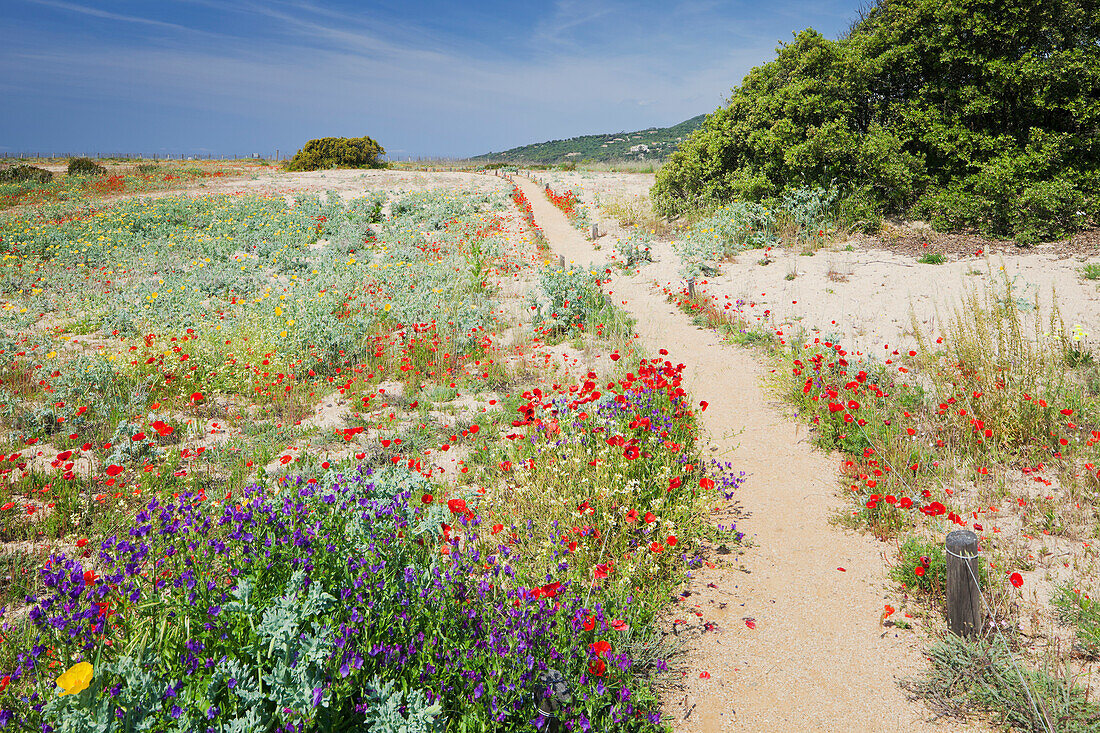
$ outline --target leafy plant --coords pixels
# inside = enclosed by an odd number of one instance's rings
[[[28,165],[21,164],[0,168],[0,183],[21,183],[25,182],[38,183],[49,183],[53,178],[53,173],[49,170]]]
[[[928,252],[920,256],[917,261],[922,264],[938,265],[946,262],[946,256],[940,252]]]
[[[1100,605],[1087,594],[1067,584],[1061,584],[1054,590],[1051,601],[1058,613],[1059,619],[1075,628],[1077,642],[1085,654],[1094,658],[1100,655]]]
[[[334,137],[314,139],[307,142],[284,166],[286,170],[297,171],[319,170],[339,167],[368,168],[376,168],[382,165],[380,158],[385,155],[385,150],[372,138],[364,136],[357,138],[340,138]]]
[[[101,176],[107,174],[107,169],[89,158],[83,157],[70,159],[67,168],[67,174],[71,176]]]
[[[945,591],[946,571],[946,562],[945,549],[942,543],[925,540],[915,537],[908,537],[899,550],[898,562],[890,569],[891,578],[908,589],[921,592],[934,598],[940,598]]]

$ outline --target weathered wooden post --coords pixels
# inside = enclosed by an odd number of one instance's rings
[[[687,286],[689,298],[694,300],[696,296],[695,291],[695,282],[693,277],[687,279]]]
[[[562,673],[554,669],[549,669],[540,673],[536,690],[536,700],[538,712],[547,718],[546,733],[558,733],[561,729],[561,723],[558,716],[563,707],[572,701],[567,681]]]
[[[978,583],[978,537],[974,532],[967,530],[957,530],[948,534],[946,540],[946,612],[949,629],[957,635],[965,637],[972,636],[980,631],[982,626],[981,592]]]
[[[592,223],[591,225],[590,238],[594,241],[598,238],[599,234],[598,223]]]
[[[566,265],[564,256],[563,255],[559,255],[559,265],[561,269],[564,269]]]

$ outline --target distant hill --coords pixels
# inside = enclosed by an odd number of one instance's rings
[[[562,140],[555,140],[518,147],[501,152],[492,152],[470,158],[476,161],[498,161],[533,164],[548,164],[589,161],[596,162],[630,160],[665,160],[677,148],[682,140],[701,125],[707,115],[699,115],[669,128],[653,128],[626,133],[588,135]]]

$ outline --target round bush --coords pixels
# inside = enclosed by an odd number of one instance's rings
[[[364,167],[373,168],[382,166],[381,157],[385,155],[385,150],[372,138],[364,136],[359,138],[341,138],[331,137],[310,140],[285,166],[285,170],[294,171],[317,170],[344,167]]]
[[[86,157],[70,159],[67,171],[68,175],[73,176],[94,176],[105,175],[107,171],[105,167],[98,164]]]
[[[51,171],[45,169],[27,165],[16,165],[3,168],[0,168],[0,182],[7,183],[19,183],[23,182],[46,183],[52,182],[53,174]]]

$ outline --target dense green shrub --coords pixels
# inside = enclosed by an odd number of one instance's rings
[[[659,212],[670,215],[736,198],[756,200],[802,186],[838,186],[842,191],[841,210],[858,220],[871,221],[866,204],[876,212],[928,216],[938,228],[972,228],[996,237],[1016,236],[1023,243],[1059,237],[1100,220],[1100,11],[1095,0],[1008,0],[879,0],[843,39],[832,41],[811,29],[797,34],[791,43],[781,45],[774,60],[752,70],[722,109],[713,112],[662,169],[652,193]]]
[[[381,157],[385,155],[385,150],[372,138],[364,136],[359,138],[341,138],[331,137],[310,140],[285,166],[286,170],[297,171],[316,170],[343,167],[362,167],[373,168],[382,166]]]
[[[107,169],[103,166],[98,164],[89,158],[84,157],[70,159],[68,165],[67,174],[71,176],[93,176],[106,175]]]
[[[27,165],[18,165],[0,168],[0,183],[20,183],[24,182],[43,183],[48,183],[52,181],[53,177],[53,172],[45,169]]]

